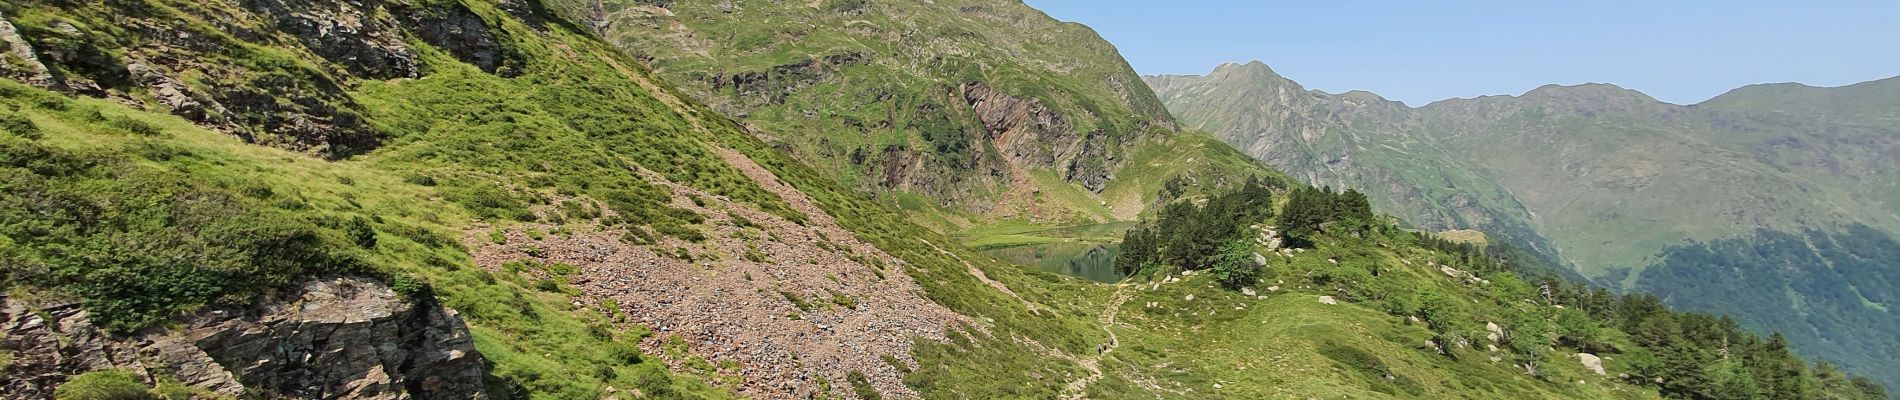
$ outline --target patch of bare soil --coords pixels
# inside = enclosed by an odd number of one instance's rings
[[[584,307],[600,307],[610,299],[630,318],[625,323],[648,326],[657,334],[641,343],[649,354],[657,354],[678,371],[690,360],[666,356],[664,344],[676,337],[686,343],[691,356],[709,361],[721,375],[738,377],[736,391],[747,397],[767,399],[802,398],[824,395],[853,398],[846,374],[860,371],[875,389],[888,397],[914,397],[919,395],[903,385],[899,371],[886,358],[915,367],[911,354],[912,339],[946,341],[946,330],[970,320],[928,300],[897,259],[856,238],[804,195],[738,152],[720,149],[720,157],[809,217],[804,226],[726,198],[668,182],[656,174],[646,174],[649,180],[670,187],[675,194],[672,206],[691,210],[708,218],[699,228],[709,238],[699,244],[668,237],[648,246],[621,241],[622,229],[567,226],[576,232],[533,240],[524,229],[549,230],[553,225],[527,224],[506,229],[507,244],[494,244],[484,226],[465,235],[479,266],[496,272],[509,260],[530,259],[579,267],[569,282],[583,294],[575,300]]]

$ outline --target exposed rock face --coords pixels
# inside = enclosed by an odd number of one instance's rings
[[[363,2],[325,1],[245,0],[243,6],[255,13],[270,19],[274,28],[290,35],[314,53],[349,70],[352,74],[373,79],[386,79],[402,77],[416,77],[419,73],[418,55],[406,46],[400,31],[391,19],[374,12],[380,1],[371,0]]]
[[[1078,133],[1065,117],[1046,107],[1038,100],[1020,98],[992,89],[982,82],[970,82],[959,87],[964,98],[987,130],[988,137],[1010,162],[1033,168],[1055,168],[1062,172],[1063,179],[1077,183],[1092,191],[1099,192],[1105,188],[1113,162],[1109,149],[1111,145],[1106,134],[1100,131]]]
[[[17,79],[32,85],[43,86],[51,85],[53,78],[46,66],[41,63],[30,45],[19,33],[16,27],[5,20],[4,15],[0,15],[0,52],[5,52],[0,57],[0,76]]]
[[[995,216],[1039,219],[1104,218],[1087,209],[1108,205],[1109,199],[1052,199],[1042,193],[1072,185],[1101,193],[1139,146],[1175,130],[1168,111],[1106,40],[1080,25],[1058,21],[1018,1],[932,2],[676,2],[669,0],[565,0],[544,2],[552,9],[586,25],[714,109],[759,126],[788,152],[862,190],[919,194],[945,207]],[[737,34],[726,27],[762,24],[783,28]],[[1065,180],[1035,179],[1032,174],[1053,175]]]
[[[0,297],[0,348],[14,357],[0,383],[0,398],[51,398],[54,389],[69,377],[91,370],[123,369],[153,382],[161,376],[224,395],[262,394],[271,397],[381,399],[419,398],[434,399],[485,398],[482,383],[485,368],[460,317],[450,309],[407,301],[379,282],[358,278],[335,278],[309,281],[295,292],[262,301],[261,306],[245,310],[218,310],[202,312],[175,329],[155,329],[130,335],[112,334],[94,328],[76,304],[37,305]]]
[[[733,90],[732,98],[737,108],[728,107],[722,111],[732,113],[764,106],[783,104],[786,99],[798,90],[833,78],[839,73],[838,68],[849,65],[867,63],[865,55],[856,51],[800,60],[796,62],[778,65],[763,70],[737,72],[729,74],[715,74],[702,78],[715,91]]]
[[[513,62],[518,63],[518,58],[504,47],[485,21],[460,3],[436,7],[402,8],[397,10],[402,16],[404,24],[418,37],[431,45],[444,49],[459,60],[477,67],[486,72],[498,73],[504,65]],[[511,76],[517,71],[509,71],[503,76]]]

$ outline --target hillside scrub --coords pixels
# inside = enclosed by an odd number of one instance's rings
[[[78,296],[98,324],[113,331],[128,332],[157,324],[173,315],[207,306],[244,304],[262,291],[292,283],[300,277],[328,273],[370,273],[370,266],[360,256],[362,240],[352,242],[346,220],[297,212],[307,206],[297,193],[277,193],[266,186],[236,181],[213,181],[150,167],[133,159],[109,153],[76,151],[52,147],[18,135],[0,136],[0,186],[7,194],[0,199],[0,259],[10,267],[0,271],[0,286],[23,285]],[[58,113],[94,123],[106,134],[119,134],[94,108],[74,106]]]
[[[1432,346],[1418,349],[1453,363],[1472,357],[1509,361],[1516,373],[1547,382],[1566,382],[1579,352],[1617,358],[1612,375],[1623,374],[1620,383],[1648,387],[1670,399],[1791,398],[1884,399],[1886,390],[1866,377],[1850,377],[1825,364],[1811,365],[1795,356],[1782,334],[1756,335],[1727,317],[1672,311],[1652,295],[1619,295],[1568,281],[1542,267],[1524,265],[1538,260],[1499,244],[1483,246],[1447,241],[1429,234],[1406,232],[1371,214],[1361,196],[1307,187],[1295,188],[1277,214],[1265,210],[1221,214],[1206,210],[1233,210],[1217,204],[1249,204],[1235,199],[1255,187],[1207,197],[1205,206],[1194,206],[1195,199],[1178,200],[1127,237],[1135,245],[1116,261],[1193,270],[1194,258],[1171,258],[1167,246],[1190,242],[1263,220],[1225,221],[1210,215],[1273,216],[1289,236],[1304,233],[1305,251],[1288,255],[1273,252],[1266,267],[1240,269],[1284,286],[1293,285],[1425,324]],[[1378,379],[1366,379],[1378,393],[1423,393],[1360,349],[1326,343],[1320,353]],[[1234,265],[1251,266],[1255,243],[1229,240],[1207,253],[1213,281],[1237,290],[1254,277],[1234,273]],[[1178,223],[1199,217],[1203,225],[1187,226]]]

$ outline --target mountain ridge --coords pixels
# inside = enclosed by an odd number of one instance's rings
[[[1896,77],[1828,88],[1791,84],[1750,85],[1697,104],[1675,105],[1612,84],[1544,85],[1521,94],[1440,100],[1417,108],[1398,104],[1381,110],[1350,106],[1323,92],[1289,90],[1298,84],[1279,76],[1263,83],[1228,79],[1239,75],[1229,72],[1194,77],[1149,77],[1184,124],[1213,131],[1224,140],[1310,183],[1365,189],[1377,205],[1427,229],[1478,228],[1615,287],[1641,286],[1660,289],[1711,271],[1647,274],[1646,267],[1681,264],[1696,269],[1706,264],[1673,262],[1664,254],[1703,254],[1683,249],[1736,239],[1780,243],[1787,237],[1863,236],[1862,224],[1889,236],[1900,230],[1899,175],[1889,172],[1900,163],[1900,130],[1891,116],[1900,99]],[[1879,358],[1864,358],[1852,347],[1805,335],[1795,343],[1803,349],[1857,362],[1864,372]],[[1827,330],[1832,317],[1803,320],[1764,315],[1743,320],[1760,330]],[[1868,316],[1858,302],[1840,302],[1821,314],[1857,315],[1887,322],[1878,312]],[[1814,259],[1861,257],[1830,250]],[[1736,286],[1722,296],[1742,296],[1747,290]],[[1819,287],[1804,287],[1800,295],[1817,295]],[[1228,63],[1230,69],[1265,65]],[[1798,303],[1777,310],[1801,310]]]

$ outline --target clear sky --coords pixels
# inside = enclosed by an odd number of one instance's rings
[[[1282,75],[1311,88],[1336,93],[1360,88],[1417,106],[1445,98],[1520,93],[1544,84],[1609,83],[1642,91],[1660,100],[1680,104],[1696,103],[1745,84],[1783,82],[1836,86],[1900,75],[1900,0],[1846,1],[1662,1],[1415,1],[1321,0],[1299,1],[1192,0],[1171,1],[1026,0],[1060,20],[1087,23],[1115,44],[1141,74],[1203,74],[1222,62],[1264,61]]]

